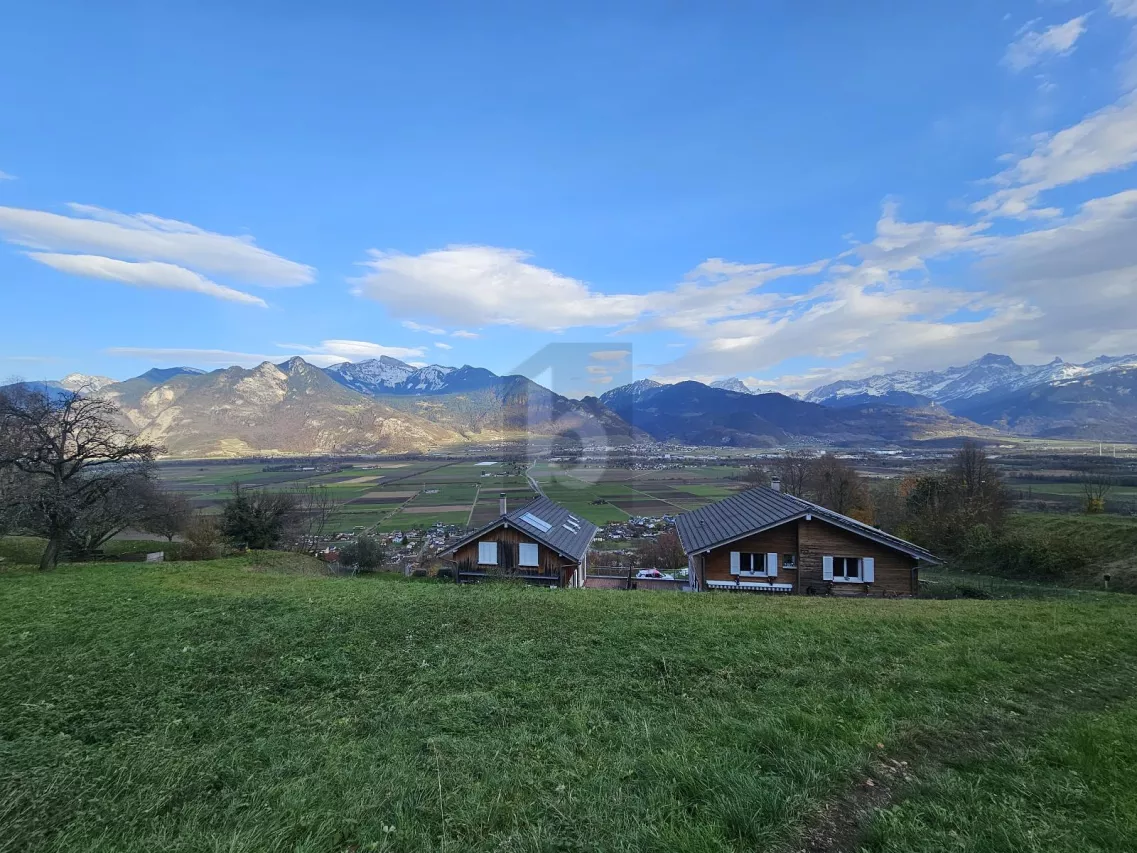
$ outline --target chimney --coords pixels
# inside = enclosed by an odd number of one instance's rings
[[[505,492],[501,492],[499,496],[499,501],[500,515],[502,516],[506,515],[507,511],[507,497]]]
[[[779,476],[773,476],[771,479],[771,483],[770,487],[773,491],[777,492],[781,492],[781,482]]]

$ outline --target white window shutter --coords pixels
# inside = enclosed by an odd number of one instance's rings
[[[498,561],[497,552],[498,554],[498,547],[496,542],[479,542],[479,556],[478,560],[479,564],[488,565],[497,565]]]
[[[771,577],[776,577],[778,573],[779,554],[775,553],[767,553],[766,558],[766,574]]]
[[[868,557],[862,559],[862,580],[866,583],[873,583],[875,579],[875,562],[874,558]]]
[[[738,575],[740,571],[740,552],[730,552],[730,573],[733,575]]]
[[[823,556],[823,580],[833,580],[833,556]]]
[[[519,564],[523,567],[536,567],[539,565],[538,558],[538,545],[530,543],[521,543],[519,547]]]

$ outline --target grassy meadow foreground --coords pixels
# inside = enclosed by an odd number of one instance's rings
[[[541,851],[568,850],[645,851],[1125,851],[1137,836],[1137,600],[1125,595],[1085,593],[1063,600],[967,601],[794,599],[450,585],[391,577],[329,578],[308,570],[306,558],[262,555],[200,563],[73,565],[45,575],[9,565],[0,581],[0,851]]]

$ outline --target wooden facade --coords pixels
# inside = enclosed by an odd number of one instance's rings
[[[500,525],[465,543],[456,549],[450,560],[456,567],[459,581],[473,581],[486,577],[513,577],[532,583],[542,583],[559,586],[583,586],[587,571],[587,555],[579,562],[573,561],[532,537],[515,526],[503,521]],[[536,545],[538,550],[537,567],[520,566],[520,547],[522,543]],[[479,543],[497,542],[497,564],[483,564],[479,562]]]
[[[761,585],[771,584],[770,591],[805,594],[914,595],[918,592],[917,560],[908,554],[814,516],[810,519],[800,518],[710,549],[691,558],[690,570],[698,579],[698,589],[730,588],[723,584],[739,584],[739,588],[761,589]],[[871,559],[873,567],[873,582],[831,580],[824,577],[826,558],[838,558]],[[748,575],[732,572],[732,553],[757,555],[755,559],[771,554],[778,554],[776,574],[763,573]],[[747,566],[747,558],[743,555],[739,565]],[[767,563],[763,560],[760,564],[765,571]]]

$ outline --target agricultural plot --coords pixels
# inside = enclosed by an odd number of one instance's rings
[[[208,512],[217,512],[236,482],[251,487],[299,489],[309,486],[325,486],[340,505],[331,522],[332,532],[374,527],[381,531],[430,526],[436,523],[480,526],[499,516],[499,495],[504,492],[511,508],[534,497],[527,474],[531,473],[543,492],[575,513],[598,524],[640,516],[672,515],[732,494],[741,484],[730,479],[742,470],[731,466],[674,467],[656,470],[565,468],[549,463],[538,463],[529,468],[512,464],[418,460],[387,463],[332,472],[306,471],[264,471],[264,463],[236,463],[208,462],[160,466],[160,476],[167,487],[185,493],[196,507]]]

